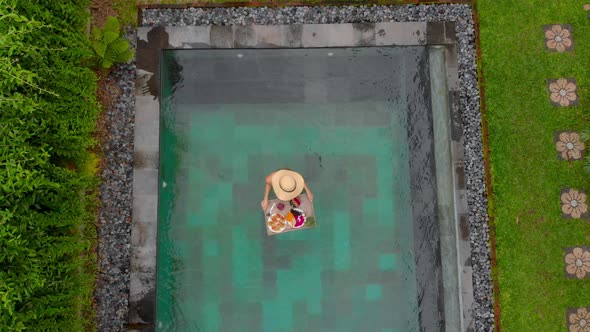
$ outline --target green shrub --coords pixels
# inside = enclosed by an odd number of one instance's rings
[[[95,54],[96,64],[103,69],[110,69],[114,64],[127,62],[133,58],[134,54],[130,48],[127,40],[121,36],[120,27],[117,18],[113,17],[109,17],[106,21],[102,29],[94,28],[92,38],[91,44]]]
[[[97,78],[91,70],[80,65],[82,60],[93,55],[84,31],[88,18],[86,11],[87,1],[0,0],[0,123],[0,331],[39,330],[82,331],[92,325],[92,296],[94,280],[93,262],[95,258],[87,253],[95,239],[85,226],[91,225],[95,218],[97,178],[89,172],[76,171],[93,161],[89,150],[95,143],[92,138],[99,109],[95,95]]]

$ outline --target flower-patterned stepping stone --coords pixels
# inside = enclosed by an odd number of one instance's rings
[[[561,78],[557,79],[547,79],[547,87],[550,93],[550,99],[553,104],[557,107],[564,107],[576,105],[578,101],[578,97],[576,93],[577,87],[575,78]]]
[[[564,160],[580,160],[582,157],[582,153],[585,149],[585,145],[581,138],[580,134],[575,132],[567,131],[557,132],[554,138],[554,140],[559,159]]]
[[[566,319],[567,323],[568,331],[573,332],[590,332],[590,307],[581,307],[579,308],[568,308],[566,314]]]
[[[561,203],[562,217],[568,219],[588,219],[589,215],[588,212],[587,197],[585,193],[581,190],[570,188],[563,188],[561,191],[561,198],[560,196]]]
[[[555,24],[553,25],[545,25],[543,28],[545,39],[545,44],[548,50],[557,52],[573,51],[573,45],[572,30],[571,25],[565,25]]]
[[[570,278],[582,279],[585,278],[590,278],[590,247],[586,246],[579,246],[577,247],[564,248],[565,254],[564,259],[566,276]]]

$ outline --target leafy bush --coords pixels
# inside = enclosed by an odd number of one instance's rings
[[[0,123],[0,331],[39,330],[82,331],[92,324],[92,296],[94,280],[93,266],[95,258],[87,253],[95,239],[92,230],[86,227],[94,221],[97,203],[96,192],[98,181],[93,173],[81,170],[92,169],[92,154],[88,151],[95,143],[91,137],[99,110],[95,97],[96,77],[92,71],[81,66],[82,59],[90,57],[92,53],[84,31],[88,18],[86,11],[87,1],[13,0],[0,0]]]
[[[129,47],[129,44],[127,40],[121,36],[119,23],[116,17],[109,17],[106,21],[102,29],[94,28],[91,45],[95,53],[97,65],[104,69],[109,69],[114,64],[127,62],[133,58],[134,54]]]

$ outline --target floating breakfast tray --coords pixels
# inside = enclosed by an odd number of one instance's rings
[[[266,229],[267,235],[274,235],[299,230],[316,227],[317,225],[315,218],[313,204],[308,198],[306,194],[303,194],[298,196],[301,202],[300,206],[297,208],[293,208],[288,201],[283,201],[276,199],[269,201],[268,209],[264,216],[264,224]],[[291,214],[294,218],[290,218],[289,213],[294,210]],[[283,210],[279,209],[281,203],[283,206]]]

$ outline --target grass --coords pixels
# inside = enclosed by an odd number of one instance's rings
[[[589,103],[588,60],[590,56],[590,22],[582,8],[585,0],[563,0],[557,1],[535,0],[477,0],[480,21],[481,43],[488,125],[493,195],[490,199],[490,214],[493,218],[496,234],[499,291],[499,301],[501,308],[501,328],[506,331],[555,331],[564,330],[566,307],[590,306],[590,282],[565,278],[562,247],[590,244],[590,222],[578,220],[566,220],[561,217],[559,196],[561,187],[590,188],[589,176],[583,172],[583,162],[558,161],[553,141],[554,133],[561,130],[584,130],[589,124],[587,109]],[[579,106],[566,108],[556,108],[550,104],[546,83],[546,79],[574,77],[578,84]],[[544,47],[543,25],[556,23],[572,24],[575,53],[550,53]]]

